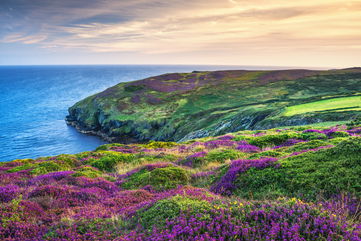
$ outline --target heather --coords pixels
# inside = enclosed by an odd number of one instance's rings
[[[0,240],[7,240],[361,240],[361,126],[354,121],[346,125],[339,125],[331,127],[306,126],[288,127],[256,131],[240,131],[215,137],[201,138],[178,143],[154,141],[140,144],[106,144],[92,151],[75,154],[0,162]]]

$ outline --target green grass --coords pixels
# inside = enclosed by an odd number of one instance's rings
[[[324,122],[309,124],[311,125],[306,125],[305,128],[326,128],[338,125],[344,125],[350,122],[348,121],[327,121],[329,122]],[[296,128],[300,126],[281,126],[277,128],[279,129],[292,128]]]
[[[361,106],[361,96],[351,96],[353,97],[334,98],[325,100],[317,101],[309,103],[297,105],[286,107],[286,109],[283,115],[287,116],[291,116],[296,115],[312,112],[323,111],[331,110],[335,110],[339,111],[340,109],[347,110],[358,110]]]

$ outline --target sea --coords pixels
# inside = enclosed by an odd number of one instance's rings
[[[92,150],[106,142],[97,137],[79,133],[72,127],[66,125],[64,119],[68,112],[69,107],[86,97],[101,91],[118,83],[136,80],[160,74],[175,72],[186,72],[207,70],[254,69],[281,69],[277,67],[257,66],[213,66],[191,65],[81,65],[73,66],[64,65],[60,66],[0,66],[0,161],[8,161],[16,159],[33,158],[56,155],[65,153],[70,154]]]

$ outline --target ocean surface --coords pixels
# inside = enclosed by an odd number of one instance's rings
[[[77,132],[74,128],[66,125],[64,119],[67,114],[67,109],[75,103],[88,96],[103,90],[120,82],[130,81],[170,72],[188,72],[196,70],[252,69],[273,69],[268,67],[234,66],[176,66],[168,65],[164,66],[148,65],[108,65],[104,66],[0,66],[0,161],[6,161],[24,158],[34,158],[65,153],[71,154],[94,149],[105,142],[97,137],[85,135]]]

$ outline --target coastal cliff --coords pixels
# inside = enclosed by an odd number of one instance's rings
[[[66,121],[83,133],[97,135],[106,140],[125,143],[144,142],[151,140],[170,141],[182,141],[196,138],[219,135],[230,132],[242,130],[267,129],[281,126],[302,125],[330,121],[346,121],[361,116],[361,68],[350,68],[348,69],[322,71],[306,70],[253,71],[239,70],[204,72],[196,71],[189,73],[170,73],[131,82],[121,83],[80,101],[70,108]]]

